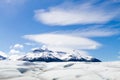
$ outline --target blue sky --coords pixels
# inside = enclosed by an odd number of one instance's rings
[[[39,47],[43,45],[45,45],[49,48],[55,50],[65,50],[78,49],[84,53],[87,53],[104,61],[113,61],[120,60],[120,0],[90,0],[88,1],[80,0],[31,0],[1,0],[0,3],[0,51],[7,53],[5,54],[18,53],[25,53],[29,51],[33,48],[35,47]]]

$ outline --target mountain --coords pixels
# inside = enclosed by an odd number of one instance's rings
[[[39,61],[52,62],[58,62],[62,61],[62,60],[56,57],[53,51],[46,49],[36,49],[34,50],[30,53],[27,54],[23,57],[18,60],[31,61],[33,62],[34,61]]]
[[[7,59],[7,56],[4,52],[0,51],[0,60],[4,60]]]
[[[88,62],[102,62],[98,59],[94,58],[90,56],[81,54],[82,53],[78,50],[74,50],[71,52],[56,51],[53,51],[46,48],[45,49],[39,48],[37,49],[35,49],[31,52],[27,54],[18,60],[29,61],[33,62],[36,61],[51,62],[62,62],[73,61]]]
[[[0,60],[5,60],[7,58],[5,57],[0,55]]]

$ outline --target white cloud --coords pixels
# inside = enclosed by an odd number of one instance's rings
[[[87,49],[95,49],[101,46],[101,44],[100,44],[95,41],[91,40],[87,38],[72,36],[68,35],[56,34],[40,34],[36,35],[25,35],[24,38],[26,38],[30,40],[32,40],[41,44],[46,45],[49,49],[56,50],[60,50],[64,51],[62,50],[67,51],[65,50],[69,51],[67,50],[80,49],[80,50]]]
[[[12,46],[10,46],[10,50],[9,53],[10,55],[17,54],[23,54],[25,52],[22,52],[22,49],[25,47],[21,44],[16,44]]]
[[[20,51],[15,49],[11,49],[9,53],[10,54],[17,54],[22,53]]]
[[[17,60],[21,58],[25,56],[23,55],[17,55],[19,54],[15,55],[17,54],[9,56],[9,60],[15,61],[19,61]]]
[[[107,4],[103,4],[103,3],[98,6],[94,4],[92,3],[94,2],[87,2],[85,3],[77,4],[71,3],[63,4],[58,6],[52,7],[51,7],[48,9],[44,9],[36,10],[35,12],[35,16],[36,20],[45,24],[52,25],[59,25],[63,26],[65,25],[80,24],[102,24],[107,22],[113,19],[119,12],[120,11],[116,8],[117,9],[106,8],[108,7]]]
[[[101,27],[103,28],[99,27],[95,26],[97,27],[91,27],[80,29],[73,30],[59,31],[52,32],[52,33],[59,34],[64,34],[76,36],[89,37],[104,37],[116,35],[120,34],[120,29],[108,28]]]
[[[9,60],[11,60],[15,61],[20,58],[22,57],[20,56],[24,56],[22,55],[26,53],[21,50],[25,47],[21,44],[14,44],[16,45],[10,46],[9,56]]]
[[[21,44],[15,44],[14,46],[10,46],[10,48],[17,49],[21,49],[25,47]]]

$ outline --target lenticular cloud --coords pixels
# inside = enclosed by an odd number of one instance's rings
[[[98,6],[94,4],[92,3],[94,2],[87,3],[89,2],[85,2],[85,3],[76,4],[72,3],[67,3],[67,5],[63,4],[56,6],[50,7],[47,9],[40,9],[35,11],[35,19],[38,20],[38,21],[48,25],[58,25],[63,26],[67,25],[80,24],[102,24],[107,22],[115,18],[118,13],[119,13],[119,9],[116,8],[116,9],[111,8],[111,6],[104,4],[99,4],[99,6]],[[108,10],[109,8],[114,12],[109,12]],[[110,4],[109,2],[108,4]],[[106,9],[107,7],[108,9]]]
[[[41,44],[43,44],[47,46],[48,48],[55,49],[60,49],[58,50],[63,49],[61,50],[66,49],[95,49],[101,46],[101,44],[97,43],[97,42],[87,38],[72,36],[68,35],[56,34],[39,34],[37,35],[25,35],[24,38],[37,42]]]

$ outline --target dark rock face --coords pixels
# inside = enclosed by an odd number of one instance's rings
[[[92,59],[88,60],[84,58],[76,59],[73,58],[66,61],[73,61],[86,62],[102,62],[100,60],[95,58],[90,58]]]
[[[101,60],[94,58],[92,58],[92,59],[87,62],[103,62]]]
[[[63,60],[53,56],[52,54],[50,55],[49,53],[49,57],[39,57],[35,58],[37,57],[33,58],[30,58],[26,56],[23,57],[18,60],[26,61],[35,62],[35,61],[46,62],[68,62],[72,61],[85,62],[102,62],[102,61],[96,58],[92,58],[89,60],[88,60],[84,58],[80,58],[80,59],[73,57],[71,57],[71,58],[67,60]],[[4,60],[8,58],[1,56],[0,55],[0,60]],[[41,54],[40,52],[39,54]],[[52,57],[51,58],[51,56],[52,56]]]
[[[40,57],[38,58],[34,58],[30,59],[26,57],[25,59],[25,57],[21,60],[25,61],[36,62],[34,61],[46,62],[61,62],[63,61],[57,58],[49,58],[51,57],[45,58]]]
[[[71,59],[67,61],[77,61],[86,62],[87,60],[83,58],[79,59]]]
[[[75,59],[63,60],[56,58],[43,58],[39,57],[41,58],[34,58],[32,59],[24,58],[20,60],[26,61],[35,62],[35,61],[46,62],[68,62],[72,61],[85,62],[102,62],[98,59],[94,58],[90,60],[87,60],[83,58],[79,59]]]
[[[35,58],[31,59],[25,58],[20,60],[33,62],[39,61],[42,62],[68,62],[73,61],[86,62],[102,62],[98,59],[87,60],[83,58],[81,59],[73,59],[67,60],[63,60],[56,58]]]

